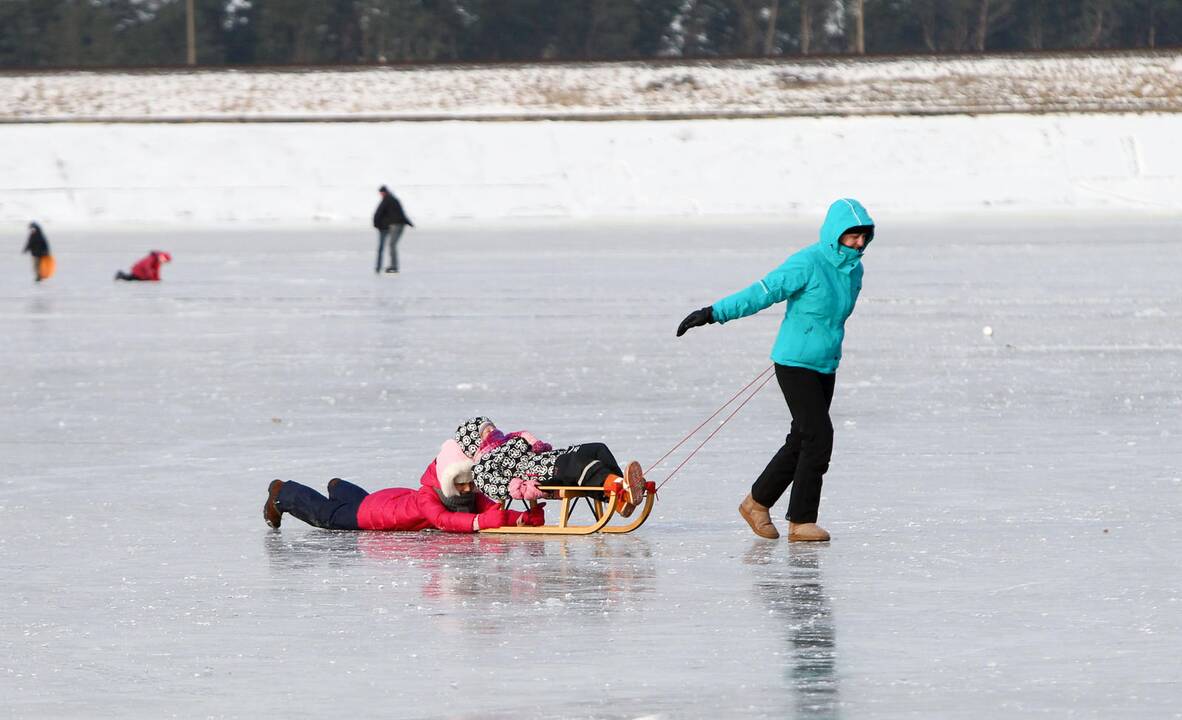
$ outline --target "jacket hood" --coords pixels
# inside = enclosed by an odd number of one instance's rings
[[[493,424],[487,417],[478,416],[467,420],[457,428],[453,437],[460,447],[464,455],[471,459],[477,455],[481,446],[485,427]]]
[[[820,244],[825,251],[826,257],[836,266],[840,268],[852,267],[860,262],[860,254],[847,254],[842,252],[839,245],[839,239],[844,232],[850,228],[861,226],[872,226],[876,224],[865,208],[858,200],[850,198],[841,198],[831,204],[820,230]]]
[[[422,486],[434,489],[440,489],[440,485],[437,474],[436,462],[434,459],[421,477],[421,484]]]
[[[473,460],[466,456],[458,442],[454,439],[449,439],[443,443],[435,461],[438,484],[443,494],[447,497],[454,497],[459,495],[456,485],[460,483],[473,483]]]

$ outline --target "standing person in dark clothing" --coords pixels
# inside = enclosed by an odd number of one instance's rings
[[[690,328],[716,322],[721,323],[751,315],[779,302],[788,302],[771,355],[775,373],[791,414],[790,431],[784,444],[757,479],[738,510],[757,535],[771,539],[779,537],[768,512],[788,487],[792,487],[787,516],[790,541],[827,541],[831,537],[817,522],[823,476],[829,467],[834,433],[829,411],[835,387],[835,374],[840,360],[845,321],[852,312],[862,286],[862,255],[874,236],[875,223],[857,200],[843,198],[832,203],[820,231],[820,241],[793,254],[779,267],[749,287],[688,315],[676,330],[679,337]]]
[[[46,239],[41,227],[35,222],[30,222],[29,227],[29,232],[27,241],[22,253],[30,253],[32,257],[35,281],[39,282],[52,276],[55,264]]]
[[[374,214],[373,223],[379,234],[379,243],[375,273],[381,273],[383,251],[388,237],[390,261],[386,273],[395,273],[399,272],[398,260],[396,246],[402,234],[407,226],[414,227],[413,223],[405,213],[400,202],[384,184],[378,189],[382,199]]]

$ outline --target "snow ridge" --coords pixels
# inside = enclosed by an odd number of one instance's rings
[[[509,119],[587,119],[1090,112],[1176,112],[1182,109],[1182,52],[1162,51],[1059,56],[1044,55],[801,59],[470,66],[39,72],[0,73],[0,121],[221,121]]]

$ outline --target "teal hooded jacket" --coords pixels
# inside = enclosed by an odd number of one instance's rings
[[[858,226],[873,226],[874,222],[864,207],[855,199],[839,199],[831,205],[821,229],[819,242],[804,248],[790,256],[784,263],[756,283],[713,304],[712,308],[714,321],[723,323],[754,314],[774,304],[787,301],[786,310],[770,358],[777,364],[801,367],[827,374],[835,373],[841,358],[845,322],[853,310],[862,286],[863,269],[860,251],[840,245],[839,238],[848,229]]]

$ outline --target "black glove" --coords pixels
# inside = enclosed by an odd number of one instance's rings
[[[692,312],[679,324],[676,334],[677,337],[683,336],[688,329],[713,323],[714,321],[712,306],[708,306]]]

